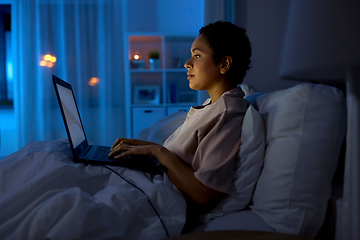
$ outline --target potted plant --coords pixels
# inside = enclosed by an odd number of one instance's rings
[[[149,54],[149,65],[151,70],[152,68],[152,70],[160,68],[160,64],[159,53],[158,51],[151,51]]]

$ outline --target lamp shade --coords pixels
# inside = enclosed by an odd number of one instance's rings
[[[280,75],[285,78],[301,80],[344,80],[348,68],[360,67],[360,0],[293,0],[290,6],[287,26],[285,34],[282,56],[280,67]]]

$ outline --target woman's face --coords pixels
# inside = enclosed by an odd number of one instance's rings
[[[204,90],[208,91],[214,88],[218,82],[221,77],[220,68],[221,64],[216,64],[213,59],[213,51],[210,47],[205,37],[201,33],[194,41],[191,47],[191,53],[192,57],[186,62],[184,66],[188,69],[187,76],[188,74],[189,85],[191,89],[198,90]]]

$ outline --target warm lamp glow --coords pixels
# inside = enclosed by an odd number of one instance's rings
[[[50,54],[45,55],[43,58],[45,61],[50,61],[52,57]]]
[[[133,56],[134,61],[135,60],[137,60],[141,59],[141,55],[137,52],[135,52]]]
[[[40,61],[39,65],[45,67],[45,66],[50,68],[54,66],[54,64],[57,60],[56,57],[49,54],[47,54],[43,56],[43,60]]]
[[[94,77],[92,78],[91,78],[88,84],[91,86],[96,86],[99,82],[99,78]]]

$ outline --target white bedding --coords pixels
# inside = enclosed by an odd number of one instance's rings
[[[0,239],[143,239],[157,239],[167,237],[166,232],[156,213],[148,201],[148,197],[162,219],[170,236],[180,234],[186,219],[186,204],[182,195],[173,185],[165,174],[152,176],[148,174],[119,167],[110,166],[112,169],[142,189],[147,196],[137,189],[103,166],[77,164],[73,162],[70,148],[66,140],[39,142],[31,142],[22,149],[0,161]]]

